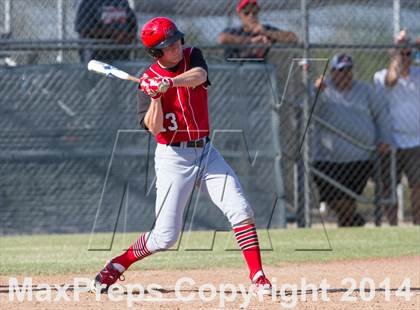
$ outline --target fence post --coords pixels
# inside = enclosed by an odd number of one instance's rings
[[[4,10],[5,14],[4,21],[4,33],[6,34],[10,33],[11,29],[11,0],[5,0],[4,5]]]
[[[394,37],[395,39],[398,35],[400,30],[400,0],[394,0],[393,3],[393,25]]]
[[[278,89],[276,74],[276,70],[270,70],[269,79],[270,77],[269,83],[271,83],[273,91],[273,107],[271,110],[271,122],[273,145],[275,155],[274,162],[274,170],[276,186],[276,194],[277,198],[276,201],[277,205],[273,207],[278,209],[277,214],[277,218],[276,227],[283,228],[287,228],[287,218],[285,197],[283,176],[282,161],[282,157],[281,128],[280,105],[279,101],[279,97],[276,90]]]
[[[381,170],[381,158],[379,153],[377,150],[374,153],[373,176],[375,186],[374,191],[374,222],[377,227],[381,226],[383,213],[382,208],[383,188],[382,183],[381,176],[383,172]]]
[[[58,0],[57,5],[57,15],[58,25],[57,23],[58,29],[58,37],[60,41],[64,41],[65,37],[65,32],[66,18],[65,13],[66,15],[65,4],[63,0]],[[63,60],[63,51],[64,50],[60,49],[57,56],[57,62],[62,64]],[[62,43],[59,43],[60,46],[62,46]]]
[[[297,223],[298,227],[309,227],[311,223],[310,211],[310,201],[309,166],[309,146],[308,135],[303,136],[305,131],[306,123],[309,119],[310,103],[310,91],[309,74],[308,70],[309,66],[307,62],[309,57],[309,15],[307,1],[305,0],[301,0],[302,30],[303,56],[302,76],[302,80],[305,90],[303,96],[304,105],[303,108],[303,115],[300,128],[300,139],[299,143],[304,139],[300,153],[297,159],[297,185],[298,187],[296,200],[297,204]]]

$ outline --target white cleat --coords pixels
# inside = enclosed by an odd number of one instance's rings
[[[252,282],[251,288],[251,292],[256,295],[271,295],[272,293],[272,287],[271,283],[266,277],[262,271],[258,271],[254,276]]]

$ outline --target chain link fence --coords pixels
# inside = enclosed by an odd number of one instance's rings
[[[102,78],[85,70],[85,65],[64,65],[24,66],[19,68],[1,70],[1,83],[9,85],[3,91],[1,102],[2,124],[6,130],[1,132],[1,168],[3,177],[0,182],[2,225],[3,232],[41,232],[45,231],[68,232],[73,231],[90,232],[97,216],[95,231],[111,231],[117,222],[124,186],[130,186],[125,210],[129,216],[119,227],[125,230],[151,229],[154,213],[154,191],[146,195],[153,186],[154,171],[152,162],[154,145],[150,143],[150,136],[144,131],[138,130],[135,103],[136,86],[124,81]],[[212,86],[209,99],[212,103],[210,108],[211,120],[213,124],[212,142],[225,156],[239,175],[252,203],[256,206],[256,219],[263,226],[271,220],[276,227],[284,218],[277,215],[284,206],[282,192],[278,193],[279,175],[275,176],[274,161],[280,150],[275,148],[272,142],[272,130],[279,130],[268,125],[279,116],[270,110],[278,96],[271,90],[269,79],[275,80],[275,70],[269,65],[214,64],[210,66]],[[228,229],[228,223],[205,198],[201,198],[198,205],[190,205],[191,213],[196,207],[193,229]],[[120,63],[119,67],[133,74],[139,74],[147,68],[145,63]],[[262,102],[247,100],[258,95]],[[253,85],[244,91],[241,84]]]
[[[98,44],[103,40],[131,46],[133,58],[145,55],[139,49],[139,30],[144,23],[152,17],[164,15],[174,19],[186,35],[186,41],[190,44],[205,46],[214,46],[219,33],[227,27],[241,25],[235,10],[237,0],[217,0],[209,2],[198,0],[167,0],[146,1],[138,0],[116,1],[86,1],[87,7],[81,7],[81,0],[0,0],[0,33],[10,41],[2,43],[4,49],[14,52],[13,59],[19,64],[37,63],[80,62],[79,48],[83,47],[88,48],[94,41],[99,50]],[[390,44],[397,28],[408,28],[414,34],[420,31],[419,17],[420,3],[415,0],[359,0],[355,1],[345,0],[306,0],[309,12],[308,20],[309,42],[313,44],[359,44],[363,45],[382,44]],[[301,7],[301,1],[283,0],[285,1],[262,0],[258,2],[261,6],[260,21],[277,27],[294,31],[301,39],[304,35],[302,24],[304,18]],[[80,33],[84,25],[94,27],[94,21],[106,26],[106,33],[91,34],[84,36],[77,32],[77,27]],[[137,35],[132,40],[128,38],[132,25],[130,12],[134,13],[138,24]],[[60,45],[56,41],[63,41],[63,49],[59,50]],[[119,33],[123,33],[121,41],[116,39]],[[104,9],[94,3],[105,3]],[[119,3],[128,2],[130,9]]]
[[[111,51],[117,65],[132,73],[140,74],[150,60],[140,46],[139,29],[150,18],[163,15],[172,18],[186,35],[187,44],[201,46],[210,66],[210,114],[216,144],[237,172],[255,209],[259,226],[285,226],[287,221],[302,227],[330,221],[341,226],[354,226],[369,222],[379,225],[383,222],[411,221],[419,183],[419,174],[412,173],[418,162],[415,146],[420,146],[420,117],[418,111],[420,94],[404,103],[394,101],[388,90],[374,83],[375,73],[389,66],[393,38],[399,29],[407,28],[413,38],[420,37],[420,2],[412,0],[388,1],[364,0],[260,1],[259,21],[296,33],[301,42],[295,45],[276,44],[271,49],[265,64],[226,63],[223,47],[216,44],[218,34],[226,28],[241,25],[235,11],[236,1],[225,0],[207,1],[159,0],[151,1],[129,0],[127,7],[112,6],[113,0],[99,16],[115,29],[104,34],[83,36],[75,30],[78,13],[88,20],[95,17],[93,4],[80,12],[81,0],[1,0],[0,5],[1,109],[1,169],[3,177],[0,186],[1,233],[75,232],[90,231],[99,204],[103,205],[97,230],[112,230],[117,220],[119,229],[138,230],[152,221],[154,196],[144,196],[145,188],[150,188],[153,170],[147,134],[130,130],[138,129],[135,108],[135,87],[125,82],[100,78],[86,71],[84,54],[102,50]],[[332,56],[344,52],[353,58],[352,74],[357,86],[350,91],[336,91],[331,68]],[[201,212],[193,224],[194,229],[226,229],[227,222],[211,208],[201,207]],[[388,123],[392,137],[408,130],[414,139],[387,152],[378,149],[377,142]],[[121,153],[110,171],[109,164],[118,130],[129,130],[120,133]],[[320,93],[313,84],[324,72],[327,88]],[[129,190],[122,206],[120,200],[126,184]],[[123,215],[117,218],[113,212],[121,204]],[[137,28],[129,21],[129,11],[135,15]],[[416,65],[416,47],[412,44],[413,65]],[[410,84],[415,95],[416,82],[414,74]],[[113,177],[106,184],[107,170]],[[122,30],[122,39],[114,40]],[[124,21],[131,26],[121,26]]]

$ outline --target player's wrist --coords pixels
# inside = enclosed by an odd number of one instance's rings
[[[162,79],[162,81],[167,87],[168,88],[174,87],[174,82],[172,78],[168,78],[166,77]]]
[[[174,85],[173,80],[170,78],[165,77],[160,80],[158,88],[158,92],[163,93],[165,93],[168,89],[173,87]]]
[[[150,96],[154,101],[159,102],[158,100],[162,97],[162,93],[159,92],[155,94]]]
[[[163,81],[168,84],[169,84],[170,87],[173,87],[173,80],[174,79],[170,78],[165,77],[164,79],[163,77]]]

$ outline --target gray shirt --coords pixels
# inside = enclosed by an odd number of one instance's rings
[[[331,80],[326,80],[327,87],[320,95],[314,113],[313,119],[312,152],[312,158],[317,161],[327,161],[343,163],[354,161],[361,161],[370,160],[374,150],[379,142],[391,144],[389,109],[387,101],[380,98],[374,88],[367,84],[361,81],[354,80],[351,89],[346,91],[338,91],[335,87]]]

